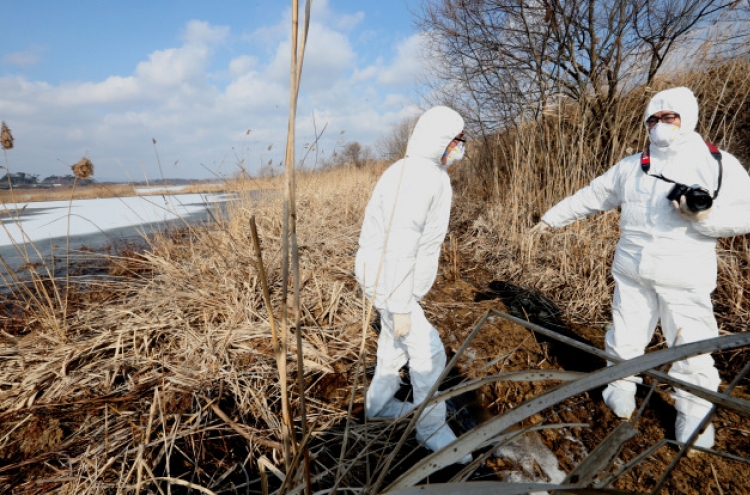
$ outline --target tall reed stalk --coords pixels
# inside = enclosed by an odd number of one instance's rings
[[[299,292],[300,288],[299,273],[299,249],[297,239],[297,219],[295,169],[295,136],[297,104],[310,16],[311,0],[307,0],[301,41],[298,40],[299,26],[299,0],[292,0],[290,98],[288,129],[285,158],[285,187],[282,244],[282,297],[281,316],[282,320],[281,345],[281,352],[285,357],[289,326],[288,301],[289,274],[291,261],[293,327],[296,333],[298,380],[300,407],[300,422],[302,438],[307,438],[307,424],[305,397],[304,369],[300,320]],[[304,461],[304,475],[306,490],[306,494],[310,494],[309,452],[306,445],[302,445]],[[290,441],[296,455],[300,455],[293,430],[292,429]],[[288,475],[291,475],[291,461],[287,452],[285,458]],[[286,377],[286,360],[282,363],[283,369],[279,370],[280,376]]]

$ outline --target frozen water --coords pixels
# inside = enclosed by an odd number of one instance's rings
[[[192,223],[210,218],[209,208],[223,204],[232,197],[222,194],[178,194],[95,199],[7,204],[3,205],[4,213],[0,219],[2,226],[0,230],[0,258],[14,270],[24,263],[42,261],[54,254],[59,255],[67,249],[74,251],[85,245],[95,249],[116,240],[142,239],[144,235],[167,226],[182,223]]]
[[[151,186],[140,188],[135,188],[135,192],[138,194],[145,194],[154,192],[167,191],[177,191],[185,189],[188,186],[184,185],[165,186],[151,185]]]

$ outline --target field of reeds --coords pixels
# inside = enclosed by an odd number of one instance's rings
[[[477,244],[471,248],[472,259],[506,278],[549,295],[564,309],[569,320],[583,323],[606,322],[612,282],[608,272],[615,243],[619,236],[617,212],[613,211],[578,222],[548,237],[537,238],[526,235],[528,228],[539,220],[544,212],[558,201],[580,189],[623,157],[643,150],[647,143],[642,121],[644,108],[651,96],[662,89],[683,85],[692,89],[701,104],[698,131],[702,136],[738,157],[745,167],[750,165],[748,96],[750,92],[749,66],[746,60],[730,60],[723,64],[713,63],[707,68],[658,81],[651,87],[640,87],[625,95],[611,116],[618,126],[620,138],[609,148],[604,150],[599,122],[582,128],[575,105],[554,107],[538,122],[528,122],[516,131],[497,137],[495,142],[481,147],[471,169],[461,170],[466,195],[484,199],[475,203],[479,211],[471,211],[472,225],[466,225]],[[714,299],[721,320],[729,330],[745,330],[750,319],[750,302],[744,288],[750,286],[750,239],[746,236],[721,240],[719,250],[719,286]]]
[[[544,210],[607,168],[595,138],[581,142],[576,136],[595,136],[596,129],[578,129],[574,108],[560,107],[521,132],[498,137],[451,171],[456,190],[451,227],[444,248],[438,280],[423,305],[443,337],[450,361],[438,400],[450,399],[451,424],[462,435],[452,447],[432,454],[415,443],[413,413],[397,421],[364,419],[363,394],[375,362],[376,322],[354,279],[353,264],[364,207],[385,163],[299,174],[296,178],[295,284],[286,283],[284,199],[281,194],[257,194],[258,182],[238,179],[226,187],[240,197],[212,223],[186,226],[152,237],[147,250],[106,255],[114,279],[69,283],[36,275],[24,289],[1,296],[4,310],[0,320],[0,492],[21,494],[272,493],[416,493],[428,490],[438,493],[521,493],[559,489],[561,493],[605,493],[608,486],[629,493],[742,493],[750,490],[746,475],[750,450],[747,334],[750,247],[747,236],[722,241],[716,308],[723,336],[708,342],[668,349],[656,338],[646,356],[607,368],[600,350],[613,286],[608,271],[618,232],[618,212],[600,214],[546,237],[527,234]],[[724,383],[719,393],[702,395],[716,404],[717,448],[694,457],[670,438],[674,417],[668,392],[676,383],[664,373],[672,361],[703,352],[715,352]],[[747,93],[746,64],[725,68],[722,93],[710,88],[718,78],[687,79],[705,105],[701,131],[720,146],[743,156],[741,124],[717,116],[742,114]],[[646,374],[646,387],[638,394],[641,408],[632,422],[619,422],[601,402],[600,390],[608,381],[636,373]],[[659,87],[634,90],[617,110],[623,123],[621,146],[607,152],[616,159],[645,145],[639,122],[645,98]],[[525,445],[551,453],[557,465],[551,466],[514,448]],[[452,463],[472,451],[475,463],[465,468]],[[281,176],[262,189],[284,189]],[[300,304],[288,307],[288,291]]]

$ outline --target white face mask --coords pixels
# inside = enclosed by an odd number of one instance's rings
[[[649,132],[650,142],[658,147],[668,147],[675,141],[679,134],[680,127],[673,124],[657,123]]]
[[[465,152],[465,148],[464,143],[459,143],[454,147],[448,148],[444,155],[445,161],[444,165],[447,167],[460,160],[464,157]]]

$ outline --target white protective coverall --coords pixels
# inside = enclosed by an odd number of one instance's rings
[[[544,214],[542,221],[555,228],[564,226],[595,212],[621,207],[621,234],[612,266],[615,288],[612,306],[613,323],[606,335],[605,347],[608,352],[624,360],[643,355],[660,319],[665,340],[669,346],[693,342],[719,336],[710,296],[716,286],[717,276],[716,238],[750,233],[750,176],[734,156],[722,150],[723,177],[719,193],[707,218],[701,221],[686,221],[666,197],[674,185],[652,176],[661,175],[685,185],[701,185],[713,194],[718,185],[718,164],[700,135],[694,132],[698,119],[698,104],[690,89],[679,87],[660,92],[653,97],[646,109],[644,120],[657,112],[670,111],[680,114],[681,124],[674,142],[666,147],[650,146],[650,171],[646,174],[640,165],[641,153],[628,156],[575,194],[563,200]],[[708,412],[710,403],[678,388],[673,395],[677,411],[676,436],[678,441],[685,442]],[[674,363],[669,372],[671,376],[711,390],[717,390],[720,380],[711,355],[705,354]],[[603,393],[604,401],[619,416],[628,418],[635,409],[636,377],[611,383]],[[713,445],[713,427],[709,426],[695,444],[707,448]]]
[[[436,277],[440,252],[448,227],[452,196],[452,186],[440,159],[449,143],[463,130],[464,122],[460,115],[450,108],[438,106],[426,111],[419,119],[409,140],[405,157],[391,165],[383,174],[375,187],[366,209],[355,264],[356,278],[380,315],[381,321],[375,372],[366,396],[366,413],[368,417],[395,417],[406,413],[423,402],[446,365],[446,354],[438,332],[428,321],[419,302],[430,289]],[[446,423],[446,405],[442,402],[423,412],[416,426],[416,439],[434,452],[457,438]],[[399,369],[408,362],[413,392],[413,405],[396,400],[394,394],[400,387]],[[394,337],[394,314],[408,314],[411,319],[411,330],[404,338]]]

